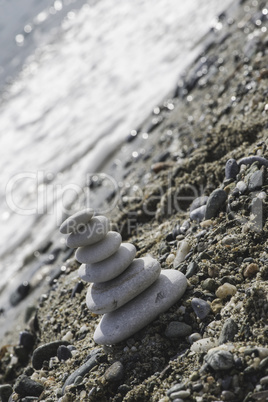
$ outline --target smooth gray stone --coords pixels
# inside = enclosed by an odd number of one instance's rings
[[[207,207],[208,206],[204,205],[197,208],[190,212],[190,219],[194,221],[199,221],[199,222],[203,220],[205,216]]]
[[[220,350],[215,350],[211,349],[207,354],[205,358],[206,363],[216,371],[223,370],[227,370],[231,369],[234,365],[234,359],[232,354],[230,351]]]
[[[235,321],[231,318],[228,318],[225,322],[222,328],[219,338],[218,344],[220,345],[228,342],[229,341],[233,341],[235,336],[238,331],[238,326]]]
[[[225,175],[226,179],[231,179],[229,178],[235,179],[237,174],[239,173],[239,169],[240,170],[236,160],[234,159],[230,159],[226,162],[225,171]]]
[[[185,337],[191,334],[192,330],[192,327],[183,322],[175,321],[171,321],[173,322],[170,322],[165,331],[165,336],[169,337],[167,338],[172,338]]]
[[[187,287],[187,279],[181,272],[172,269],[163,270],[158,279],[148,288],[134,299],[120,308],[112,312],[105,314],[96,329],[94,336],[94,341],[99,344],[115,344],[124,340],[133,335],[152,321],[160,314],[167,310],[182,297]]]
[[[42,367],[44,361],[49,359],[57,355],[57,351],[59,346],[64,345],[66,346],[69,345],[69,342],[61,340],[57,341],[53,341],[49,343],[41,345],[34,350],[32,358],[32,365],[35,370],[40,370]]]
[[[122,380],[124,376],[124,368],[123,364],[119,361],[116,361],[105,371],[104,376],[106,380],[113,383],[114,382],[116,382]]]
[[[114,279],[110,281],[102,283],[93,283],[88,289],[86,299],[87,306],[90,311],[96,314],[104,314],[115,310],[122,306],[145,290],[147,288],[159,277],[161,269],[159,262],[150,256],[135,259],[123,273]]]
[[[62,394],[64,394],[65,390],[66,387],[73,384],[78,376],[84,377],[92,368],[99,364],[98,358],[101,356],[102,349],[96,349],[91,352],[91,353],[88,360],[71,374],[69,376],[66,380],[62,389]]]
[[[108,219],[104,216],[98,216],[91,219],[88,224],[84,225],[79,229],[77,231],[70,234],[67,239],[67,246],[71,248],[75,248],[88,245],[92,245],[96,243],[105,238],[105,237],[108,232],[110,223]]]
[[[122,243],[117,251],[111,256],[104,260],[94,264],[82,264],[78,270],[78,274],[83,281],[90,282],[99,283],[109,281],[115,278],[123,272],[131,263],[135,257],[136,253],[136,249],[134,245],[129,243]]]
[[[261,170],[257,170],[259,171],[254,172],[251,176],[249,180],[248,187],[248,188],[250,192],[259,190],[262,186],[264,181],[264,176],[262,171]]]
[[[223,206],[227,198],[227,195],[225,191],[221,189],[215,189],[210,195],[207,202],[207,206],[205,214],[205,220],[210,219],[215,217],[219,214],[218,213]]]
[[[77,249],[75,256],[78,262],[88,264],[96,263],[101,261],[109,257],[117,251],[122,241],[121,235],[117,232],[109,231],[104,239],[93,245],[84,246]]]
[[[87,208],[74,214],[65,220],[61,225],[59,229],[61,233],[66,234],[70,233],[75,231],[79,225],[88,223],[93,216],[95,212],[91,209]]]
[[[192,307],[195,313],[200,319],[204,319],[209,313],[211,309],[210,306],[210,304],[204,300],[199,298],[193,298],[191,302]]]
[[[208,196],[201,196],[196,198],[195,198],[193,202],[191,203],[190,208],[190,212],[191,212],[200,207],[206,205],[208,198]]]

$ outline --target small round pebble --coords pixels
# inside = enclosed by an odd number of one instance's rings
[[[225,191],[221,189],[215,189],[210,195],[207,202],[207,206],[205,216],[205,220],[210,219],[217,216],[219,211],[223,206],[227,198],[227,195]]]
[[[210,306],[210,304],[202,299],[198,298],[193,298],[191,302],[192,307],[194,311],[198,318],[203,319],[208,315],[211,309]]]
[[[165,335],[169,338],[187,337],[190,333],[191,335],[192,327],[182,322],[177,321],[173,321],[171,322],[170,322],[165,332]]]
[[[35,343],[35,337],[30,332],[26,331],[22,331],[21,333],[20,331],[19,341],[19,345],[23,346],[26,350],[30,352],[33,348]]]
[[[257,264],[253,263],[250,264],[244,269],[243,274],[245,278],[250,278],[256,275],[259,270],[259,268]]]
[[[232,285],[228,283],[224,283],[223,285],[219,286],[219,287],[215,293],[217,297],[217,298],[224,299],[229,296],[233,296],[237,291],[237,290],[236,286]]]
[[[203,338],[202,337],[199,333],[192,333],[188,338],[188,339],[190,343],[191,344],[192,344],[197,341]]]
[[[237,174],[239,173],[239,167],[235,159],[230,159],[226,162],[225,171],[225,175],[226,179],[231,179],[229,178],[235,179]]]
[[[106,370],[104,376],[106,380],[110,382],[114,382],[122,380],[124,376],[124,369],[123,365],[120,361],[116,361]]]
[[[58,347],[57,352],[57,356],[60,362],[61,361],[65,361],[72,357],[72,354],[68,347],[64,346],[66,345],[62,345]]]

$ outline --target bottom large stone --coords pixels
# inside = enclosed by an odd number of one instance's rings
[[[167,310],[177,301],[182,297],[187,287],[187,281],[185,275],[178,271],[170,269],[162,271],[158,279],[148,288],[139,295],[125,305],[114,311],[104,315],[96,329],[94,336],[94,341],[98,344],[108,345],[115,344],[124,340],[131,336],[155,319],[159,315]]]

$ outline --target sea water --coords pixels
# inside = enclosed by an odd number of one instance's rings
[[[62,219],[62,211],[70,207],[84,187],[89,174],[100,171],[104,162],[125,140],[130,130],[135,129],[151,111],[175,85],[179,75],[195,56],[201,39],[212,26],[217,24],[216,16],[230,4],[230,0],[118,0],[54,0],[0,0],[0,112],[1,120],[0,133],[1,170],[0,193],[0,224],[1,290],[23,265],[25,257],[35,251],[45,240],[50,238]]]

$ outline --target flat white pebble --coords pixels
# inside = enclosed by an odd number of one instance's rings
[[[79,247],[76,252],[75,257],[78,262],[88,264],[99,262],[109,257],[117,251],[122,241],[121,235],[117,232],[109,231],[104,239],[93,245]]]
[[[77,231],[70,234],[67,239],[67,246],[71,248],[75,248],[88,245],[92,245],[98,242],[104,238],[109,230],[109,226],[110,222],[106,217],[102,216],[98,216],[91,219],[88,224],[84,225],[79,229]]]
[[[162,270],[158,279],[152,285],[130,302],[118,309],[110,313],[105,314],[96,329],[94,336],[94,341],[99,344],[115,344],[131,336],[155,319],[159,315],[167,310],[177,301],[182,297],[187,287],[187,278],[180,272],[172,269]]]
[[[59,229],[61,233],[66,234],[70,233],[76,230],[77,226],[88,223],[93,216],[95,212],[91,209],[87,208],[87,209],[82,210],[74,214],[68,218],[61,224],[60,229]]]
[[[182,240],[180,244],[179,243],[179,248],[177,252],[176,256],[173,262],[173,265],[175,269],[182,261],[183,261],[190,250],[191,247],[189,242],[186,240]]]
[[[204,338],[194,342],[191,347],[191,351],[197,353],[202,353],[206,352],[211,349],[218,345],[217,344],[217,339],[211,338]]]
[[[105,283],[93,284],[90,286],[87,292],[86,301],[88,309],[94,313],[99,314],[104,314],[116,310],[138,295],[151,285],[158,277],[160,275],[161,267],[158,261],[149,256],[143,258],[135,259],[123,273],[114,279]]]
[[[135,257],[136,253],[136,249],[134,245],[129,243],[122,243],[117,251],[111,256],[104,260],[94,264],[89,264],[87,265],[83,264],[79,267],[78,273],[81,279],[87,282],[91,282],[98,283],[105,282],[113,279],[119,275],[128,267]]]

